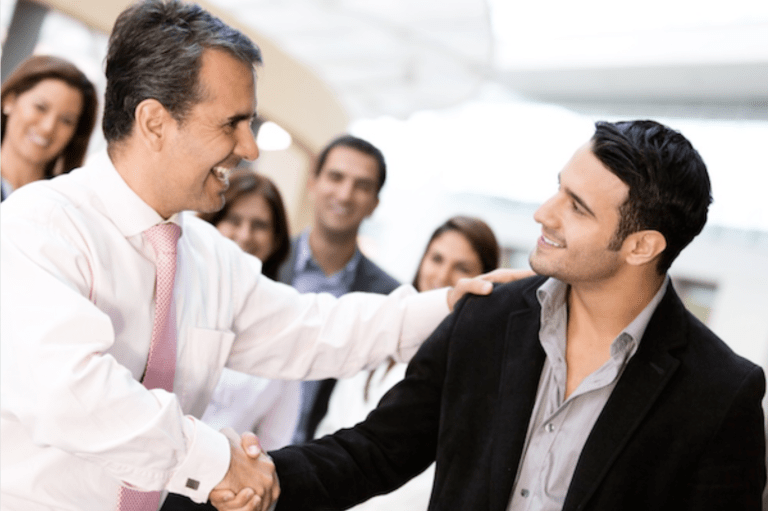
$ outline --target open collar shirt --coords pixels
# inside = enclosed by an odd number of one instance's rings
[[[0,201],[5,200],[13,191],[13,187],[4,178],[0,177]]]
[[[120,484],[147,490],[169,490],[203,503],[214,486],[220,482],[229,467],[229,445],[224,436],[197,419],[203,412],[224,366],[266,378],[295,379],[341,377],[377,365],[392,353],[406,361],[448,312],[445,292],[419,293],[406,285],[387,296],[362,294],[336,299],[329,295],[299,294],[295,289],[262,276],[260,260],[248,255],[209,224],[186,212],[169,219],[181,226],[174,292],[177,323],[177,360],[173,394],[160,389],[148,390],[139,382],[147,360],[153,322],[155,274],[154,252],[141,232],[164,220],[129,188],[104,152],[70,174],[24,186],[3,202],[0,217],[0,442],[2,446],[0,496],[5,511],[68,510],[114,510]]]
[[[301,293],[311,292],[315,293],[326,292],[336,297],[340,297],[351,290],[362,255],[357,247],[353,256],[342,269],[328,277],[314,258],[309,242],[309,230],[305,230],[298,239],[296,260],[294,269],[293,286]]]
[[[635,354],[650,319],[666,291],[668,283],[667,277],[659,290],[649,303],[638,315],[613,341],[610,348],[610,358],[598,369],[586,377],[571,395],[565,399],[567,369],[565,360],[567,323],[567,285],[555,279],[548,279],[537,291],[537,297],[541,305],[540,341],[546,356],[529,425],[524,450],[507,511],[561,511],[580,454],[593,427],[630,358]]]

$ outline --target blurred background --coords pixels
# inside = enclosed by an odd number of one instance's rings
[[[377,212],[363,225],[360,246],[367,255],[399,280],[410,282],[431,231],[452,214],[469,214],[489,222],[504,248],[504,266],[523,267],[540,231],[531,214],[557,187],[557,174],[576,148],[592,136],[594,120],[653,118],[683,132],[699,150],[710,170],[714,199],[707,228],[673,265],[671,274],[688,307],[741,354],[768,369],[768,4],[765,0],[731,0],[727,3],[696,0],[649,0],[634,4],[604,0],[522,2],[515,0],[212,0],[199,3],[252,37],[263,49],[265,65],[258,72],[259,121],[254,125],[262,153],[254,167],[275,180],[286,200],[293,236],[309,223],[312,205],[306,199],[306,177],[318,152],[333,137],[346,131],[367,139],[382,149],[388,162],[388,176]],[[77,63],[104,93],[103,64],[109,32],[117,14],[130,3],[123,0],[52,0],[39,3],[26,0],[4,0],[0,3],[2,27],[2,77],[31,53],[57,54]],[[97,129],[89,151],[105,147]]]

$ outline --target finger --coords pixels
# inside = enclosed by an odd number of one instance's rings
[[[485,295],[490,293],[492,289],[492,285],[490,282],[477,278],[470,279],[466,278],[463,278],[458,281],[456,285],[448,291],[447,299],[449,310],[453,310],[456,304],[464,295],[468,293]]]
[[[234,499],[236,495],[231,490],[225,489],[215,489],[210,492],[209,499],[215,507],[219,503],[225,503]]]
[[[500,268],[481,275],[480,278],[491,282],[500,283],[506,283],[511,282],[536,275],[531,269],[516,269]]]
[[[255,493],[249,488],[244,489],[236,495],[228,490],[216,490],[210,493],[209,499],[212,505],[219,511],[243,511],[247,509],[250,510],[249,503],[252,499]]]
[[[260,442],[257,436],[251,432],[247,431],[242,434],[240,439],[243,450],[252,458],[258,458],[263,451],[261,447]]]
[[[489,294],[493,288],[491,282],[480,277],[474,278],[462,278],[457,282],[456,289],[458,291],[463,295],[467,293],[478,294],[484,295],[485,294]]]
[[[248,502],[245,508],[249,511],[266,511],[269,509],[269,505],[257,495],[254,495]]]
[[[235,499],[227,503],[225,509],[219,511],[249,511],[257,509],[257,503],[261,501],[257,494],[250,488],[245,488],[239,492]]]
[[[264,485],[261,489],[264,491],[256,493],[261,495],[262,500],[261,504],[263,511],[272,510],[276,501],[280,494],[280,487],[275,465],[271,457],[267,453],[262,453],[259,458],[264,474]]]

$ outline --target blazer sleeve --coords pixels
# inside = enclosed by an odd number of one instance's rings
[[[291,446],[270,453],[275,463],[282,488],[276,511],[323,510],[345,509],[374,496],[392,491],[425,470],[435,458],[439,423],[442,386],[445,375],[448,346],[457,313],[455,312],[447,317],[423,345],[409,365],[405,378],[392,388],[363,422],[350,429],[345,429],[306,444]]]
[[[761,367],[755,367],[744,379],[733,401],[718,430],[712,438],[693,475],[689,492],[690,500],[684,509],[709,510],[736,509],[746,511],[751,510],[760,511],[762,494],[766,480],[764,419],[761,403],[765,390],[765,377]]]

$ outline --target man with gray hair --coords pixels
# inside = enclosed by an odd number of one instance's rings
[[[27,185],[2,204],[0,339],[2,348],[0,439],[3,445],[1,486],[3,510],[156,510],[167,490],[204,503],[213,489],[245,490],[255,508],[267,508],[279,494],[272,462],[265,456],[251,460],[239,446],[199,420],[224,366],[269,378],[295,379],[340,377],[377,364],[389,356],[407,360],[465,291],[490,292],[488,281],[466,281],[452,289],[422,295],[406,285],[386,296],[357,294],[338,299],[299,292],[261,276],[261,262],[218,234],[215,228],[185,211],[212,212],[222,207],[228,172],[243,159],[254,160],[259,154],[251,128],[256,108],[254,66],[261,63],[260,51],[249,39],[196,5],[174,0],[148,0],[132,5],[118,17],[110,38],[106,67],[107,86],[103,127],[108,151],[91,158],[86,166],[58,179]]]

